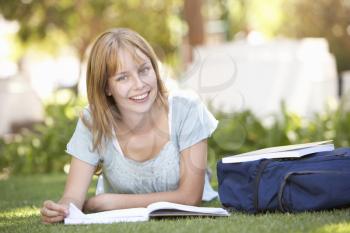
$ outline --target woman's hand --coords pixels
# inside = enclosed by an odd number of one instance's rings
[[[63,221],[63,220],[69,213],[68,205],[66,204],[59,204],[54,202],[50,200],[48,200],[44,202],[40,212],[41,214],[41,218],[43,223],[47,224],[52,223],[57,223]]]
[[[95,169],[95,167],[85,162],[74,157],[72,158],[64,192],[60,201],[56,203],[50,200],[45,201],[41,210],[42,222],[45,223],[56,223],[62,221],[69,213],[69,203],[73,203],[80,209],[82,208],[89,185]]]

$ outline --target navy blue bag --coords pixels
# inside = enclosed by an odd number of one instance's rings
[[[296,212],[321,210],[346,207],[350,205],[350,148],[340,148],[332,151],[314,153],[298,159],[265,159],[247,162],[227,164],[223,164],[221,160],[217,162],[217,171],[220,200],[223,206],[229,209],[254,213],[279,210],[283,212]]]

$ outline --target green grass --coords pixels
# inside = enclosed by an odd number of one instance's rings
[[[7,180],[0,181],[0,232],[9,232],[13,233],[20,232],[82,232],[86,233],[93,232],[173,232],[235,232],[244,233],[307,232],[322,232],[337,233],[350,232],[350,209],[313,213],[291,214],[270,213],[266,214],[252,215],[237,213],[233,213],[229,218],[192,218],[157,220],[152,220],[148,222],[134,223],[125,223],[102,225],[94,225],[66,226],[62,224],[47,225],[41,224],[39,212],[43,200],[48,199],[58,200],[63,190],[65,177],[64,175],[37,175],[35,176],[22,176],[12,177]],[[220,206],[218,200],[204,205],[208,206]],[[92,194],[94,190],[91,188],[89,192]],[[344,195],[350,195],[345,192]]]

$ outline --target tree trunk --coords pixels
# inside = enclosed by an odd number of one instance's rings
[[[188,44],[189,42],[188,50],[186,53],[190,57],[186,58],[185,57],[186,62],[191,62],[193,57],[192,52],[193,47],[199,45],[204,44],[205,40],[204,22],[203,19],[201,12],[202,6],[202,0],[185,0],[184,5],[184,16],[186,21],[188,25]]]
[[[188,30],[189,42],[191,46],[194,46],[203,44],[205,40],[204,29],[204,25],[203,18],[201,12],[202,4],[202,0],[185,0],[184,5],[184,9],[185,19],[188,25],[189,31]]]

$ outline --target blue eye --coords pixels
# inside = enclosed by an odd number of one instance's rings
[[[123,81],[127,79],[127,76],[125,75],[121,76],[120,76],[116,78],[116,81]]]
[[[147,66],[143,67],[143,68],[139,70],[139,73],[144,75],[148,74],[148,73],[150,70],[151,69],[150,66]]]

